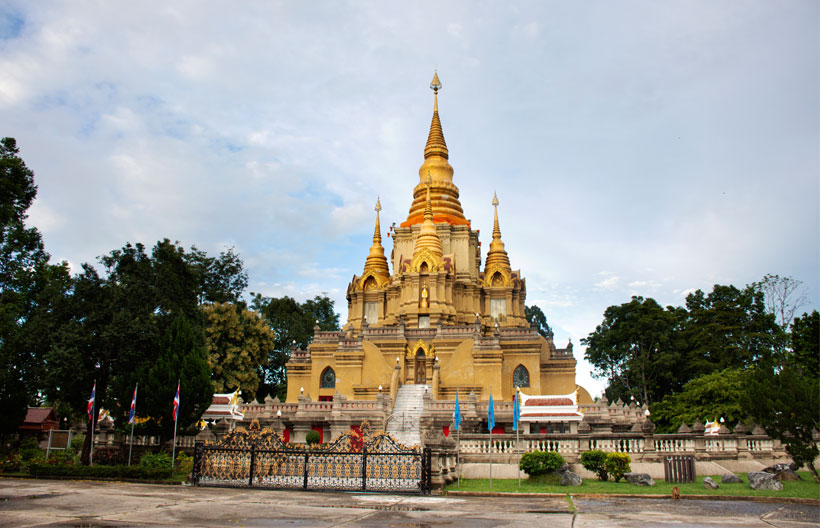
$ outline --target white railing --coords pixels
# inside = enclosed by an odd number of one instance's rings
[[[595,450],[595,449],[607,452],[636,453],[640,453],[644,452],[644,446],[645,442],[643,438],[619,437],[613,437],[609,438],[590,438],[590,449]]]
[[[695,440],[690,438],[655,438],[655,449],[657,452],[668,453],[695,452]]]

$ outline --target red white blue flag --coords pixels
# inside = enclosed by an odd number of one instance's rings
[[[175,421],[177,420],[178,410],[180,402],[180,386],[178,382],[178,386],[176,394],[173,401],[173,410],[172,417]]]
[[[94,412],[93,414],[95,403],[95,398],[96,382],[95,380],[91,395],[88,401],[87,408],[87,413],[90,421],[94,419]]]
[[[133,424],[135,420],[135,410],[137,393],[137,389],[138,385],[135,385],[135,388],[131,404],[129,416],[128,421],[129,424]]]

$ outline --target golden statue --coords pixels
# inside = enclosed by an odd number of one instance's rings
[[[426,285],[424,285],[422,289],[421,294],[420,308],[428,308],[429,306],[428,297],[429,295],[428,290]]]

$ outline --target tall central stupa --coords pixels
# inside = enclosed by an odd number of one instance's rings
[[[591,401],[586,391],[575,384],[575,365],[571,344],[558,350],[549,335],[546,339],[530,326],[525,315],[526,283],[519,270],[513,270],[501,235],[497,195],[492,195],[493,232],[483,268],[479,233],[464,216],[438,110],[438,95],[442,85],[436,73],[430,86],[434,93],[433,116],[407,219],[392,232],[393,248],[388,262],[382,242],[380,219],[381,204],[377,199],[373,241],[360,274],[353,277],[347,289],[348,319],[341,332],[317,332],[307,351],[293,355],[288,365],[288,401],[296,401],[301,393],[315,400],[329,400],[337,392],[351,400],[375,399],[381,391],[394,393],[403,384],[429,384],[434,399],[454,399],[457,388],[463,393],[474,392],[481,399],[511,400],[516,385],[526,394],[566,394],[578,391],[578,402]]]

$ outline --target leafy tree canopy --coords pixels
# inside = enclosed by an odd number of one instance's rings
[[[208,353],[208,363],[212,373],[212,384],[214,392],[223,393],[241,389],[243,397],[249,401],[254,397],[260,383],[259,370],[267,365],[269,353],[274,350],[275,336],[259,315],[240,304],[217,303],[203,307],[206,318],[206,333],[205,346]]]
[[[334,310],[334,303],[330,298],[318,296],[301,303],[287,296],[280,298],[265,297],[255,293],[251,303],[253,309],[259,312],[273,331],[275,336],[274,347],[269,352],[267,366],[264,370],[257,399],[260,400],[269,394],[283,399],[287,392],[287,386],[285,366],[290,357],[290,351],[294,348],[304,349],[312,342],[314,327],[318,324],[319,329],[323,331],[339,330],[339,316]]]
[[[696,421],[714,420],[723,417],[727,423],[736,423],[749,417],[743,407],[748,374],[742,369],[726,369],[701,376],[686,383],[681,391],[675,394],[668,395],[651,406],[651,417],[659,433],[674,433],[683,422],[690,426]]]
[[[543,312],[536,304],[531,306],[525,306],[525,315],[530,325],[535,327],[540,335],[546,338],[552,337],[552,331],[547,321],[546,315]]]

